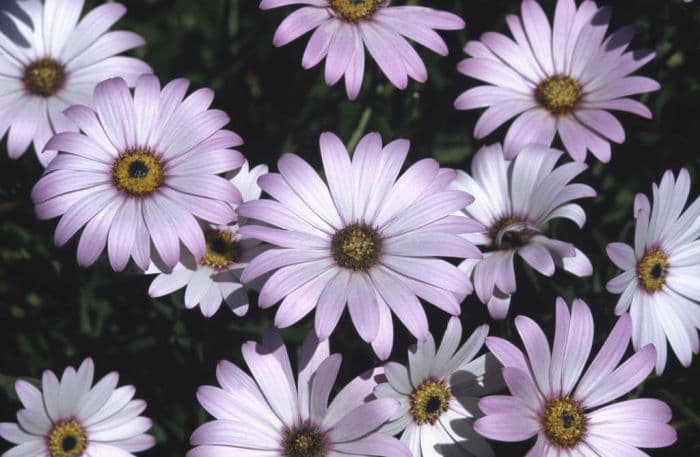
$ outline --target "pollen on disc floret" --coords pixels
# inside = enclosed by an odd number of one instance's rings
[[[346,20],[353,22],[369,19],[385,2],[384,0],[330,0],[329,4],[334,11],[341,17]]]
[[[164,178],[164,170],[161,160],[154,154],[147,150],[131,150],[120,156],[118,160],[114,163],[112,171],[113,181],[116,187],[121,191],[132,196],[144,196],[149,195],[156,191],[163,184]]]

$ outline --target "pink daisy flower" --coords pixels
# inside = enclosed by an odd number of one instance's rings
[[[12,21],[19,36],[15,39],[0,33],[0,139],[9,131],[7,147],[10,158],[17,158],[24,154],[31,142],[42,165],[46,166],[57,154],[54,150],[43,151],[47,141],[57,132],[79,130],[62,112],[73,104],[89,104],[96,84],[110,77],[123,77],[132,87],[139,75],[152,72],[151,68],[139,59],[115,55],[143,45],[145,41],[137,34],[126,31],[106,31],[125,14],[126,8],[118,3],[110,3],[99,6],[92,10],[79,21],[84,4],[84,0],[27,0],[17,3],[17,7],[30,21],[29,25],[20,17],[15,17],[19,12],[7,11],[7,15]]]
[[[653,206],[645,195],[637,194],[634,205],[635,226],[634,248],[624,243],[612,243],[607,246],[608,255],[615,265],[625,271],[607,283],[607,290],[620,296],[614,312],[619,315],[630,310],[632,321],[632,340],[635,350],[651,342],[655,345],[657,353],[656,372],[660,375],[665,368],[667,357],[667,340],[683,366],[689,366],[700,348],[698,333],[700,326],[700,288],[697,281],[700,265],[700,199],[696,199],[684,212],[690,189],[690,178],[687,170],[682,169],[676,180],[671,171],[666,171],[659,185],[652,184]]]
[[[134,453],[150,449],[155,443],[155,439],[146,433],[151,427],[151,420],[140,415],[146,409],[146,401],[133,399],[135,388],[129,385],[116,388],[120,376],[115,372],[109,373],[93,386],[94,366],[92,359],[88,358],[82,362],[77,371],[72,367],[66,367],[60,380],[48,369],[43,373],[41,391],[25,380],[18,380],[15,385],[16,392],[24,407],[17,412],[17,423],[0,423],[0,437],[17,445],[3,454],[7,457],[31,457],[38,456],[49,457],[130,456]]]
[[[408,140],[397,140],[383,147],[381,137],[375,133],[368,134],[360,141],[351,158],[342,142],[331,132],[320,136],[320,147],[327,184],[323,182],[311,166],[295,154],[285,154],[278,162],[279,173],[271,173],[259,178],[260,187],[276,200],[251,201],[239,207],[239,214],[270,224],[275,227],[250,225],[240,228],[239,233],[279,246],[253,259],[243,273],[242,280],[247,282],[276,269],[262,288],[259,297],[259,307],[267,308],[282,300],[275,318],[275,326],[282,327],[293,325],[316,307],[315,329],[321,340],[327,339],[336,326],[347,303],[353,324],[364,341],[372,342],[379,357],[388,358],[394,340],[390,309],[417,339],[425,340],[429,335],[427,318],[418,296],[455,316],[461,312],[455,293],[467,294],[471,292],[469,280],[458,268],[435,256],[458,257],[481,257],[478,249],[458,235],[482,228],[469,219],[450,215],[472,202],[473,198],[464,192],[447,189],[456,174],[454,170],[441,169],[434,159],[424,159],[412,166],[397,180],[409,148]]]
[[[591,350],[594,332],[593,319],[588,306],[581,300],[574,300],[571,316],[565,302],[558,298],[556,306],[556,329],[551,353],[545,334],[534,321],[524,316],[516,316],[515,323],[526,349],[527,357],[516,347],[504,339],[493,337],[486,338],[486,345],[504,366],[503,376],[511,394],[485,397],[479,401],[479,407],[486,415],[475,422],[474,429],[489,439],[511,442],[522,441],[536,435],[538,440],[527,455],[531,457],[587,456],[614,457],[647,455],[636,448],[656,448],[669,446],[676,441],[676,431],[668,424],[673,414],[666,403],[655,399],[642,398],[611,403],[635,388],[648,376],[654,366],[655,352],[653,345],[648,345],[618,366],[629,344],[631,328],[629,315],[620,318],[587,370],[583,371]]]
[[[206,252],[204,256],[199,262],[187,251],[182,251],[180,260],[171,270],[153,262],[145,274],[157,274],[148,291],[151,297],[160,297],[186,286],[184,299],[186,308],[191,309],[199,305],[202,313],[205,317],[214,316],[223,300],[238,317],[243,316],[247,313],[249,306],[248,294],[240,280],[240,275],[250,260],[264,251],[266,247],[257,240],[241,237],[237,232],[243,222],[239,220],[238,224],[228,226],[218,225],[211,225],[205,230]],[[268,171],[267,165],[258,165],[250,171],[247,160],[241,168],[230,180],[239,191],[244,202],[260,198],[261,190],[257,184],[257,179]]]
[[[328,457],[354,455],[373,457],[412,457],[410,452],[399,440],[377,431],[399,407],[398,401],[391,399],[370,399],[378,371],[366,374],[356,378],[337,393],[329,404],[329,395],[335,384],[342,358],[339,354],[329,354],[328,341],[320,343],[312,333],[305,339],[299,362],[299,370],[296,384],[286,348],[276,331],[268,331],[261,345],[251,341],[242,346],[243,357],[253,377],[231,363],[222,360],[217,368],[217,379],[221,387],[201,386],[197,393],[198,402],[216,419],[200,426],[191,436],[191,444],[197,446],[188,452],[187,457],[215,457],[226,455],[241,457]]]
[[[471,175],[460,170],[451,187],[467,192],[475,197],[475,202],[462,211],[466,216],[480,222],[486,228],[480,232],[464,236],[470,241],[483,247],[483,260],[466,259],[459,267],[473,278],[474,288],[479,299],[488,306],[489,312],[494,319],[503,319],[507,316],[511,296],[516,290],[514,259],[516,254],[539,273],[552,277],[557,266],[579,277],[592,275],[592,266],[587,256],[570,243],[550,238],[545,235],[547,222],[559,218],[567,218],[582,228],[586,220],[585,211],[573,200],[597,195],[590,186],[569,182],[588,167],[583,163],[569,163],[554,167],[563,152],[542,146],[532,145],[523,149],[513,161],[506,160],[500,143],[481,148],[473,158]]]
[[[240,167],[245,160],[240,153],[229,148],[242,144],[241,138],[233,132],[221,129],[230,119],[223,111],[209,109],[214,95],[210,89],[199,89],[183,100],[189,84],[185,79],[174,80],[161,90],[157,77],[145,74],[137,82],[133,98],[125,80],[118,78],[108,80],[95,87],[94,109],[79,105],[69,108],[65,113],[83,131],[59,133],[50,140],[47,147],[62,151],[51,163],[31,193],[37,215],[41,220],[61,216],[53,240],[60,247],[84,226],[78,245],[77,260],[82,267],[96,262],[106,243],[111,266],[116,272],[124,269],[131,255],[141,270],[147,270],[151,260],[151,241],[164,264],[171,269],[180,259],[180,241],[198,261],[204,257],[206,250],[205,236],[199,220],[216,224],[227,224],[236,218],[232,205],[241,203],[241,194],[231,182],[217,175]]]
[[[425,342],[420,342],[408,352],[409,362],[407,367],[391,361],[384,366],[387,382],[377,386],[374,391],[376,398],[393,398],[399,401],[401,406],[390,422],[381,430],[393,434],[401,433],[401,439],[411,450],[414,457],[437,457],[441,455],[465,455],[483,457],[495,455],[489,444],[480,436],[474,433],[472,426],[475,417],[482,415],[476,406],[479,397],[499,390],[503,387],[500,364],[489,354],[476,357],[482,348],[489,329],[487,325],[479,326],[461,347],[462,327],[458,317],[452,317],[449,322],[440,346],[437,348],[431,335]]]
[[[625,111],[651,119],[650,109],[628,96],[657,90],[661,85],[649,78],[629,75],[654,58],[655,53],[647,50],[625,52],[633,37],[633,27],[624,27],[605,38],[611,13],[609,8],[598,8],[594,2],[585,0],[577,10],[575,0],[558,0],[552,27],[540,4],[533,0],[523,0],[521,17],[509,14],[507,22],[515,41],[499,33],[489,32],[482,35],[481,40],[468,42],[464,50],[470,57],[460,63],[458,68],[461,73],[491,84],[473,88],[463,93],[455,102],[455,108],[464,110],[488,107],[477,123],[474,132],[476,139],[482,139],[513,117],[517,117],[506,134],[504,148],[507,158],[512,159],[526,144],[535,143],[550,146],[557,132],[570,156],[577,161],[584,161],[588,150],[601,161],[609,162],[611,153],[609,141],[621,143],[626,139],[622,124],[607,110]]]
[[[306,5],[291,14],[281,23],[274,36],[273,43],[277,47],[285,45],[310,31],[314,30],[306,48],[301,65],[306,69],[312,68],[326,58],[325,79],[327,85],[332,86],[344,76],[347,95],[350,100],[356,99],[361,88],[365,67],[365,47],[392,84],[400,89],[406,89],[409,77],[422,83],[428,79],[427,70],[421,58],[406,39],[412,40],[443,56],[448,54],[447,45],[434,30],[462,30],[465,25],[463,20],[454,14],[421,6],[390,6],[390,0],[261,0],[260,9],[270,9],[295,4]]]

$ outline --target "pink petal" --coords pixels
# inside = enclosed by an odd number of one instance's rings
[[[639,385],[649,374],[653,368],[656,360],[656,351],[653,345],[649,344],[641,349],[616,369],[609,375],[592,389],[583,406],[587,408],[591,408],[608,402],[624,395]]]
[[[331,17],[327,9],[312,7],[304,7],[295,11],[285,18],[276,31],[273,40],[274,46],[279,47],[293,41],[321,24]]]
[[[586,404],[589,393],[601,382],[616,368],[623,356],[629,344],[631,329],[631,321],[629,315],[626,314],[619,318],[615,326],[610,333],[605,342],[585,373],[582,377],[575,392],[575,398]]]
[[[515,319],[515,325],[525,346],[535,379],[541,392],[547,397],[551,395],[551,390],[549,378],[550,374],[550,348],[546,336],[540,327],[531,319],[524,316],[517,316]]]
[[[541,410],[544,400],[542,394],[538,389],[533,379],[528,371],[526,372],[518,368],[506,366],[503,369],[503,377],[512,395],[522,400],[530,411],[537,412]]]
[[[481,435],[485,437],[493,440],[509,442],[516,442],[525,440],[535,435],[539,428],[539,424],[534,418],[517,414],[506,414],[491,414],[478,419],[474,423],[474,430]]]
[[[242,354],[251,372],[264,394],[269,404],[284,424],[294,424],[298,413],[296,399],[297,395],[295,382],[292,376],[291,368],[286,349],[278,333],[270,330],[266,333],[262,344],[247,342],[242,347]]]
[[[333,354],[323,361],[318,367],[314,374],[312,380],[310,398],[310,417],[311,421],[318,423],[322,421],[326,413],[330,393],[336,380],[342,359],[339,354]]]
[[[323,341],[327,340],[337,325],[347,302],[350,288],[351,275],[346,270],[342,270],[329,282],[319,298],[314,323],[314,327],[319,339]]]

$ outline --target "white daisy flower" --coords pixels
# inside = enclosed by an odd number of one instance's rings
[[[388,362],[385,366],[385,374],[388,382],[376,386],[374,393],[377,398],[392,398],[398,400],[401,406],[390,422],[382,428],[382,432],[393,434],[402,433],[401,439],[411,450],[415,457],[428,457],[446,455],[473,455],[478,457],[495,455],[488,443],[472,429],[472,422],[481,415],[476,404],[481,396],[500,390],[503,386],[500,364],[489,354],[474,358],[482,348],[489,329],[488,325],[479,326],[464,344],[459,347],[462,336],[462,327],[458,317],[451,317],[441,343],[437,350],[432,335],[409,351],[409,368],[394,362]]]
[[[133,399],[135,388],[129,385],[116,388],[119,376],[116,372],[109,373],[93,386],[94,366],[91,358],[84,360],[77,371],[72,367],[66,367],[60,381],[52,371],[47,370],[43,373],[41,391],[25,380],[18,380],[15,385],[17,394],[24,407],[17,412],[17,423],[0,423],[0,436],[17,445],[2,455],[6,457],[97,457],[110,456],[129,457],[134,452],[147,450],[155,444],[155,439],[146,433],[152,426],[151,420],[140,415],[146,409],[146,401]]]
[[[40,162],[45,166],[55,157],[56,151],[42,151],[50,138],[57,132],[79,130],[62,112],[70,106],[77,104],[90,105],[94,88],[99,82],[112,77],[122,77],[133,87],[139,74],[152,73],[151,67],[139,59],[116,55],[146,44],[142,37],[130,31],[106,31],[125,14],[126,8],[118,3],[107,3],[92,10],[79,21],[85,0],[27,0],[6,11],[6,17],[12,21],[14,34],[0,34],[0,139],[9,131],[7,146],[9,157],[14,159],[22,156],[32,142]]]
[[[475,155],[471,165],[471,175],[460,170],[451,187],[473,194],[475,201],[463,210],[463,214],[483,225],[486,230],[462,236],[483,249],[483,260],[468,259],[462,262],[460,269],[473,278],[474,289],[478,298],[487,305],[492,319],[504,319],[508,313],[511,295],[517,290],[514,266],[516,254],[539,273],[551,278],[557,267],[580,277],[591,276],[593,267],[586,255],[570,243],[547,236],[547,226],[550,221],[560,218],[570,219],[581,229],[586,221],[585,211],[574,200],[597,195],[589,185],[569,182],[587,168],[584,163],[571,163],[555,166],[563,152],[543,146],[531,145],[522,149],[514,160],[506,160],[503,148],[499,143],[481,148]]]
[[[199,263],[188,251],[181,251],[181,260],[171,269],[153,262],[145,274],[157,274],[149,289],[149,296],[154,297],[164,296],[186,286],[185,305],[189,310],[199,305],[202,313],[205,317],[212,317],[224,301],[239,318],[247,313],[249,306],[248,294],[240,279],[241,273],[251,260],[266,249],[266,245],[257,240],[243,237],[237,233],[240,226],[245,224],[245,219],[239,219],[237,224],[229,226],[211,225],[205,230],[206,254]],[[241,193],[244,202],[259,199],[262,191],[257,184],[257,179],[268,172],[267,165],[259,165],[250,170],[246,161],[239,171],[226,176]],[[254,282],[250,287],[259,288]]]
[[[636,220],[634,248],[624,243],[610,243],[606,248],[611,261],[624,272],[607,283],[607,290],[620,296],[614,312],[620,316],[629,309],[632,319],[632,340],[635,351],[652,342],[656,348],[656,373],[661,374],[665,368],[667,357],[667,339],[677,357],[684,366],[689,366],[700,348],[698,333],[700,326],[700,284],[697,280],[700,270],[700,199],[695,200],[684,212],[690,189],[690,178],[687,170],[682,169],[676,179],[670,170],[666,171],[659,185],[652,184],[653,206],[645,195],[637,193],[634,204],[634,213]]]

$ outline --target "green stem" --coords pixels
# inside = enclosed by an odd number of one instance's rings
[[[700,429],[700,416],[693,409],[689,407],[681,400],[672,394],[668,391],[664,389],[659,389],[658,394],[669,402],[675,410],[676,410],[681,414],[696,427]]]
[[[0,373],[0,389],[5,391],[9,397],[14,398],[15,393],[14,390],[14,383],[16,378],[5,375]]]
[[[347,144],[348,151],[352,154],[360,139],[364,133],[372,114],[372,107],[367,107],[363,112],[356,128]]]

